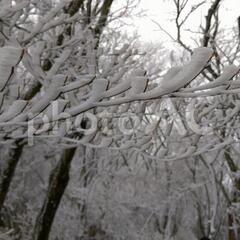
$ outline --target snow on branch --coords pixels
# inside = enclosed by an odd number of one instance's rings
[[[23,56],[24,52],[25,51],[21,48],[19,48],[11,46],[7,46],[0,48],[0,91],[4,91],[3,90],[6,86],[8,82],[11,78],[12,77],[14,72],[14,68],[21,60]]]
[[[63,65],[71,58],[76,50],[67,48],[60,52],[48,73],[39,72],[40,58],[40,53],[44,48],[42,43],[35,49],[36,55],[28,59],[30,68],[25,64],[26,69],[36,78],[40,75],[44,92],[40,97],[38,96],[30,102],[19,100],[13,102],[8,111],[4,111],[0,116],[0,127],[15,125],[27,126],[31,120],[40,126],[44,121],[40,114],[47,114],[48,119],[52,124],[56,121],[71,121],[79,116],[80,114],[88,112],[92,109],[104,108],[121,105],[127,103],[125,111],[128,111],[131,102],[140,101],[140,105],[147,101],[161,98],[172,95],[184,97],[200,96],[198,91],[209,90],[203,93],[207,96],[218,94],[223,90],[228,91],[227,87],[232,81],[231,80],[239,71],[239,67],[232,65],[225,67],[221,76],[214,81],[200,86],[185,88],[205,69],[213,54],[213,49],[203,47],[195,49],[190,61],[183,66],[174,67],[167,72],[159,82],[160,83],[150,88],[148,76],[145,70],[137,68],[126,75],[126,69],[120,55],[115,59],[114,69],[119,67],[119,72],[107,77],[105,70],[103,78],[100,73],[94,74],[85,73],[78,76],[74,67],[70,69],[64,74],[58,74]],[[4,54],[8,56],[8,60],[2,61],[1,66],[8,68],[14,67],[21,59],[22,53],[21,49],[8,47],[3,49]],[[61,113],[53,114],[50,113],[54,101],[58,102],[59,100],[64,102]],[[35,134],[42,134],[50,128],[44,128],[35,132]],[[106,138],[106,143],[96,143],[100,146],[104,146],[111,142],[110,138]],[[58,132],[62,137],[66,134],[67,130],[63,127],[63,133]],[[89,56],[92,47],[88,46]],[[88,65],[88,58],[84,64]],[[132,145],[129,142],[128,147]],[[2,82],[6,83],[6,79]]]

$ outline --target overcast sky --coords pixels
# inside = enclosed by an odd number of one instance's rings
[[[134,21],[137,29],[143,41],[151,41],[155,42],[160,40],[162,41],[169,42],[169,38],[163,32],[159,30],[158,26],[151,21],[153,20],[157,22],[165,29],[171,34],[176,35],[176,29],[173,21],[175,8],[174,7],[173,0],[142,0],[139,7],[146,11],[146,17],[138,18]],[[221,25],[225,27],[230,27],[237,24],[236,20],[240,13],[240,0],[223,0],[223,7],[221,7],[220,16],[221,21]],[[205,23],[204,16],[206,16],[208,8],[212,1],[210,0],[206,0],[207,4],[202,5],[191,17],[187,23],[186,27],[192,30],[197,29],[200,23]],[[195,4],[201,2],[200,0],[189,0],[189,9]],[[191,38],[191,34],[186,31],[183,33],[186,38]]]

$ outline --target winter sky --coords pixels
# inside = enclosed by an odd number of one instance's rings
[[[159,24],[167,31],[174,36],[176,35],[176,30],[174,22],[175,10],[173,0],[142,0],[140,4],[139,8],[146,11],[146,16],[134,20],[137,29],[143,41],[152,42],[150,41],[157,42],[160,38],[162,42],[163,41],[170,41],[169,37],[159,29],[159,28],[152,20],[156,21]],[[221,23],[220,23],[222,27],[231,27],[237,24],[237,18],[240,14],[240,0],[222,0],[223,7],[222,5],[219,16]],[[204,24],[205,20],[204,18],[212,1],[210,0],[206,0],[206,4],[202,5],[188,20],[185,29],[189,28],[197,30],[200,24]],[[190,0],[188,10],[195,4],[201,2],[200,0]],[[183,37],[190,39],[191,35],[186,29],[183,33]]]

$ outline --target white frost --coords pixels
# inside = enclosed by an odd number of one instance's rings
[[[106,90],[109,82],[108,81],[107,79],[101,78],[102,79],[97,79],[93,82],[92,91],[90,94],[91,94],[91,98],[90,96],[91,101],[98,101],[103,97]]]
[[[6,46],[1,48],[0,49],[0,91],[2,91],[6,85],[10,78],[13,73],[13,67],[17,65],[20,61],[23,54],[23,49],[11,46]]]
[[[27,103],[27,101],[21,100],[18,100],[14,101],[12,105],[9,107],[7,111],[0,115],[0,122],[3,122],[8,121],[12,119],[22,112],[25,107],[26,107]]]
[[[197,77],[204,68],[213,55],[213,50],[209,48],[201,47],[194,50],[191,61],[187,64],[179,71],[179,69],[177,68],[167,73],[161,82],[159,87],[147,92],[142,96],[145,98],[149,97],[151,98],[158,97],[167,94],[172,93],[178,90],[183,87]],[[172,74],[173,78],[170,78]]]
[[[57,75],[53,78],[52,83],[40,100],[32,106],[32,107],[29,111],[29,113],[33,114],[37,114],[41,112],[54,100],[58,97],[61,92],[60,87],[64,84],[66,80],[66,76],[64,75],[59,75],[61,74]]]

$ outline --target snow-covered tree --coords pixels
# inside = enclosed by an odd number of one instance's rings
[[[239,71],[239,66],[225,60],[219,68],[211,66],[217,61],[216,49],[206,43],[193,49],[185,47],[191,54],[185,55],[184,62],[167,70],[157,62],[157,51],[151,53],[146,47],[142,49],[130,38],[126,38],[109,23],[117,20],[135,7],[136,1],[127,1],[123,7],[114,4],[114,0],[81,0],[41,1],[24,0],[20,1],[1,1],[0,62],[0,126],[1,130],[0,161],[1,170],[0,185],[0,227],[7,232],[3,234],[20,239],[169,239],[173,238],[186,239],[186,232],[196,238],[205,235],[217,236],[217,227],[222,237],[225,218],[221,218],[221,211],[237,207],[238,200],[229,199],[228,181],[232,177],[236,180],[234,186],[239,182],[238,170],[232,157],[231,152],[237,151],[237,132],[225,127],[230,125],[237,115],[239,107],[238,101],[233,98],[229,114],[225,114],[225,109],[215,108],[229,96],[237,95],[240,89],[236,76]],[[205,121],[214,130],[210,137],[206,133]],[[237,217],[230,212],[231,221],[236,221]],[[222,168],[226,161],[228,167]]]

